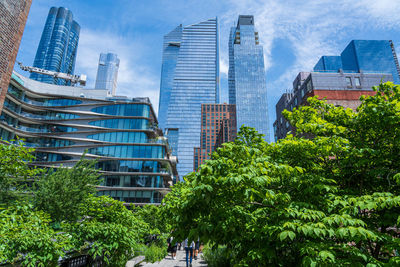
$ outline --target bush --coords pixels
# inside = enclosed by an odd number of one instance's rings
[[[151,247],[147,247],[144,253],[145,257],[145,261],[153,263],[157,261],[160,261],[166,257],[168,253],[167,254],[167,249],[164,247],[160,247],[153,244],[149,246]]]
[[[231,266],[230,262],[230,258],[231,258],[227,249],[226,246],[219,246],[215,248],[213,248],[209,245],[205,245],[203,249],[203,258],[207,263],[209,267],[229,267]]]

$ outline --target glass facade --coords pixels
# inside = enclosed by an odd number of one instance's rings
[[[337,72],[339,69],[343,69],[342,62],[342,60],[340,56],[322,56],[315,66],[314,69],[314,71],[325,71],[330,72],[328,71],[333,71]]]
[[[138,191],[140,190],[133,191],[109,190],[99,191],[99,195],[108,195],[114,198],[114,199],[130,203],[160,203],[163,197],[161,193],[157,191]]]
[[[100,55],[97,73],[95,85],[95,89],[107,89],[109,95],[115,96],[116,94],[117,81],[118,71],[120,61],[116,54],[110,53],[101,53]]]
[[[217,18],[213,18],[199,23],[187,26],[180,26],[164,37],[164,44],[162,70],[160,93],[160,103],[159,114],[160,124],[162,128],[173,129],[173,134],[167,137],[177,137],[177,140],[172,140],[171,144],[177,144],[171,147],[177,155],[179,161],[178,166],[178,173],[183,176],[193,171],[193,148],[199,146],[200,134],[201,103],[217,103],[219,96],[219,59],[218,28]]]
[[[108,176],[104,177],[104,183],[106,186],[113,187],[144,187],[161,188],[165,188],[164,184],[163,183],[163,178],[160,176],[147,176],[141,175],[135,176],[123,175],[119,175],[117,176]]]
[[[352,40],[342,52],[340,56],[322,56],[314,68],[314,71],[331,72],[338,72],[340,68],[345,73],[361,72],[366,73],[384,73],[391,74],[393,79],[394,83],[399,84],[400,82],[400,71],[396,52],[392,41],[388,40]]]
[[[162,62],[161,77],[162,77],[160,86],[159,105],[158,115],[159,125],[164,132],[166,124],[168,108],[170,100],[172,88],[173,87],[175,71],[176,67],[181,44],[182,34],[182,24],[168,34],[164,36],[163,45],[163,53]]]
[[[121,118],[119,119],[112,119],[102,120],[92,121],[88,123],[91,125],[105,128],[120,129],[141,129],[146,130],[144,129],[149,129],[149,121],[145,119],[127,119]]]
[[[43,94],[32,88],[24,88],[16,79],[12,78],[6,98],[4,108],[0,118],[0,138],[4,140],[19,143],[18,137],[23,139],[23,145],[30,147],[34,147],[36,159],[32,164],[44,168],[51,166],[56,167],[63,165],[69,167],[73,166],[81,158],[84,153],[87,158],[98,159],[97,167],[103,176],[102,184],[98,188],[100,194],[107,194],[119,200],[141,205],[148,203],[159,204],[163,196],[169,191],[169,187],[177,177],[176,158],[171,156],[171,151],[165,138],[157,127],[157,120],[149,100],[144,98],[122,98],[120,102],[117,97],[110,100],[106,96],[106,91],[103,99],[76,97],[65,97],[55,94]],[[65,86],[51,85],[56,92],[64,93]]]
[[[149,117],[150,115],[150,108],[148,105],[140,104],[117,104],[115,105],[110,105],[98,107],[97,107],[91,110],[94,112],[108,115],[123,116],[134,116]]]
[[[88,149],[88,153],[98,155],[110,157],[125,158],[164,158],[165,152],[164,147],[160,146],[124,146],[108,146],[92,148]]]
[[[49,12],[41,37],[33,65],[35,67],[42,68],[47,70],[73,74],[76,58],[80,29],[79,24],[73,20],[72,12],[63,7],[58,8],[52,7]],[[54,78],[55,77],[33,73],[30,76],[32,79],[52,84],[62,84],[64,85],[68,83],[66,80]]]
[[[105,161],[101,161],[97,163],[97,168],[98,168],[104,171],[115,172],[150,172],[159,173],[166,172],[166,164],[162,164],[161,162],[155,161],[137,161],[117,160],[109,160]]]
[[[147,143],[148,141],[147,135],[143,132],[109,132],[105,133],[99,133],[87,136],[87,138],[102,141],[118,143]]]
[[[228,74],[229,96],[229,104],[236,104],[237,127],[238,129],[243,125],[255,128],[259,132],[265,135],[265,139],[269,141],[270,137],[268,117],[267,92],[266,83],[266,76],[264,64],[263,47],[259,45],[259,37],[254,25],[254,20],[253,16],[244,16],[240,15],[238,21],[237,26],[231,29],[229,43],[229,70]]]

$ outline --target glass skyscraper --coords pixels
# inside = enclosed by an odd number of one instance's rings
[[[391,73],[395,84],[400,84],[400,68],[392,40],[352,40],[343,51],[340,56],[322,56],[314,68],[314,71],[337,72],[341,69],[345,73],[355,72],[360,73]]]
[[[119,65],[120,61],[116,54],[110,53],[101,53],[100,55],[98,68],[95,86],[95,89],[107,89],[108,95],[116,96],[117,78]]]
[[[196,24],[185,26],[180,25],[164,37],[163,56],[160,91],[159,118],[160,127],[167,132],[168,139],[172,145],[173,154],[177,155],[178,159],[178,173],[182,176],[187,174],[193,171],[194,147],[199,147],[201,126],[201,104],[213,103],[217,103],[219,98],[219,54],[218,31],[218,22],[216,17]]]
[[[75,65],[80,29],[79,24],[73,20],[73,16],[71,11],[63,7],[52,7],[49,12],[36,54],[33,66],[47,70],[66,73],[73,74]],[[54,78],[55,77],[32,73],[29,78],[47,83],[65,85],[69,83],[66,80]]]
[[[267,94],[266,81],[266,77],[263,54],[263,47],[259,45],[259,37],[254,25],[254,16],[240,15],[238,19],[237,26],[231,28],[229,43],[229,70],[228,74],[229,96],[229,104],[236,104],[237,124],[238,129],[243,125],[255,128],[258,132],[265,134],[265,138],[268,142],[270,138],[268,116]]]

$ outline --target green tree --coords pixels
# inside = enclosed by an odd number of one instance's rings
[[[357,112],[328,104],[315,98],[308,99],[309,104],[284,114],[295,127],[298,136],[290,135],[274,144],[267,144],[252,128],[241,128],[236,142],[226,144],[213,153],[212,158],[202,166],[199,172],[190,174],[165,197],[163,210],[171,219],[172,227],[178,229],[175,234],[179,239],[188,236],[193,239],[198,237],[215,245],[225,245],[232,262],[244,266],[366,266],[400,265],[400,258],[396,256],[400,249],[397,226],[400,222],[399,170],[400,164],[399,152],[400,146],[400,89],[389,82],[373,88],[377,95],[362,98],[362,103]],[[313,136],[309,140],[303,136]]]
[[[0,210],[0,262],[25,266],[37,266],[41,267],[48,266],[57,266],[58,258],[64,256],[65,252],[72,248],[69,235],[65,233],[56,233],[50,225],[51,220],[48,215],[41,211],[34,211],[31,205],[24,203],[16,203],[6,209]]]
[[[144,205],[146,206],[142,206],[134,207],[136,208],[132,211],[136,214],[135,215],[140,217],[144,222],[151,226],[150,232],[147,234],[157,234],[168,233],[171,231],[169,223],[169,219],[164,217],[163,216],[161,208],[159,206],[151,205]]]
[[[22,141],[17,145],[11,144],[5,141],[1,141],[0,144],[0,204],[7,204],[13,201],[21,198],[26,190],[25,183],[28,179],[34,177],[40,173],[40,170],[34,168],[30,168],[28,165],[35,157],[32,155],[33,149],[24,147]]]
[[[98,197],[91,195],[80,205],[80,212],[84,215],[82,220],[72,223],[66,224],[64,229],[70,234],[75,248],[82,251],[88,250],[89,254],[94,258],[98,256],[104,257],[105,261],[112,266],[124,266],[127,261],[134,256],[135,249],[149,230],[149,225],[136,216],[131,211],[126,208],[122,202],[113,199],[107,196]]]
[[[57,222],[66,221],[75,221],[82,216],[80,206],[90,195],[96,192],[95,186],[99,184],[99,173],[94,167],[95,161],[91,160],[82,159],[71,168],[61,167],[57,169],[51,169],[40,178],[36,183],[36,189],[34,197],[34,204],[37,209],[42,210],[49,214],[53,220]]]

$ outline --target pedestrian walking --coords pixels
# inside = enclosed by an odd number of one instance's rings
[[[177,251],[178,241],[177,243],[174,239],[174,237],[169,237],[167,240],[168,245],[167,252],[170,253],[171,253],[171,257],[172,259],[176,259],[176,255]]]
[[[199,237],[198,239],[195,243],[194,252],[194,259],[197,260],[200,246],[200,242]]]
[[[192,241],[189,243],[188,239],[184,239],[186,240],[183,243],[184,249],[185,247],[186,255],[186,267],[190,267],[192,266],[193,252],[194,245],[195,245],[193,241]]]

